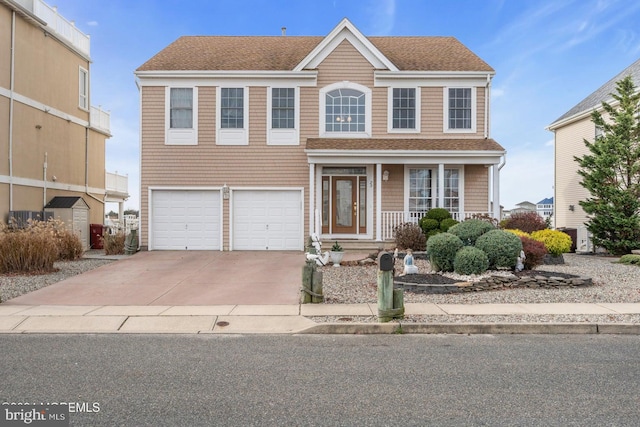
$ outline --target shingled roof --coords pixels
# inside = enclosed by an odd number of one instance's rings
[[[636,86],[640,86],[640,58],[610,80],[566,112],[552,123],[548,128],[554,128],[561,122],[574,116],[584,112],[589,112],[600,107],[603,102],[609,102],[613,99],[611,94],[616,93],[616,83],[630,74]]]
[[[139,67],[136,71],[279,71],[293,70],[325,37],[316,36],[182,36]],[[454,37],[368,37],[369,41],[401,71],[470,71],[493,72],[493,69]]]
[[[415,138],[407,139],[377,138],[379,139],[359,138],[308,138],[306,144],[306,150],[377,150],[428,151],[495,151],[502,152],[506,150],[494,140],[490,138],[474,139],[421,139]]]

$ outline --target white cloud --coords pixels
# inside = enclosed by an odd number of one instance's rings
[[[396,8],[395,0],[374,0],[367,10],[371,18],[369,35],[387,35],[392,33],[395,24]]]
[[[501,170],[500,177],[501,190],[500,195],[500,203],[506,209],[511,209],[518,203],[527,200],[534,203],[547,197],[553,197],[554,174],[553,167],[554,161],[553,150],[548,149],[511,151],[507,155],[505,167]]]
[[[99,21],[92,20],[94,21],[89,21],[85,24],[87,24],[87,26],[94,27],[99,25],[98,22]]]

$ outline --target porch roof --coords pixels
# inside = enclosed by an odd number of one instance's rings
[[[489,138],[463,139],[433,139],[397,138],[307,138],[305,150],[310,163],[317,163],[331,161],[340,163],[347,162],[353,162],[356,156],[360,162],[416,164],[436,161],[445,163],[468,164],[496,164],[507,151],[494,140]]]

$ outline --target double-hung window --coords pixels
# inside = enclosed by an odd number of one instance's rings
[[[221,128],[226,129],[240,129],[244,128],[244,88],[221,88]]]
[[[267,145],[299,145],[299,89],[294,87],[270,87],[268,90],[267,106],[268,112],[267,118],[268,122]]]
[[[389,97],[389,132],[419,132],[420,122],[419,88],[390,88]]]
[[[441,181],[438,172],[439,168],[433,167],[416,167],[408,169],[408,188],[407,209],[412,220],[416,220],[422,217],[428,211],[433,208],[440,207],[444,208],[453,214],[460,212],[462,186],[460,169],[454,168],[443,168],[444,175]],[[439,189],[440,182],[444,183],[442,193],[443,197],[440,201],[440,193]]]
[[[193,126],[193,88],[170,88],[170,129],[191,129]]]
[[[249,99],[249,87],[219,87],[217,91],[217,110],[216,114],[217,120],[217,133],[216,144],[221,145],[249,145],[248,139],[249,115],[248,109]]]
[[[475,114],[476,109],[475,88],[467,87],[445,88],[445,132],[475,132],[476,125]]]
[[[198,99],[197,94],[197,87],[166,87],[166,135],[165,144],[170,145],[197,145],[197,123],[198,119],[197,112]]]
[[[79,108],[86,110],[90,109],[89,108],[89,98],[88,100],[89,92],[89,87],[88,70],[81,67],[79,69]]]

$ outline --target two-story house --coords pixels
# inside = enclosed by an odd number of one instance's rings
[[[591,120],[591,113],[595,110],[603,111],[602,106],[603,101],[615,105],[612,94],[616,93],[616,83],[631,74],[636,86],[640,86],[640,59],[633,63],[570,109],[546,128],[554,133],[555,144],[554,187],[555,191],[554,200],[554,222],[556,228],[576,228],[585,232],[584,225],[588,219],[579,202],[587,199],[591,194],[580,184],[581,178],[578,174],[579,166],[574,157],[581,157],[590,153],[583,141],[593,141],[602,133]],[[578,240],[585,241],[586,235]]]
[[[91,61],[89,36],[80,31],[53,8],[40,0],[0,0],[0,160],[0,221],[7,222],[10,215],[15,218],[24,218],[24,214],[42,212],[45,206],[80,205],[85,209],[76,211],[84,217],[73,219],[85,225],[77,229],[86,244],[89,231],[88,223],[103,223],[105,201],[122,202],[128,197],[126,179],[123,185],[109,186],[107,181],[113,180],[122,183],[122,177],[105,173],[105,142],[110,136],[110,114],[90,104]],[[57,197],[65,203],[51,202]]]
[[[499,217],[499,174],[506,150],[490,137],[490,88],[494,70],[453,37],[366,37],[346,18],[325,37],[294,36],[249,37],[235,36],[181,37],[139,67],[135,72],[141,98],[141,244],[150,250],[169,249],[260,250],[303,250],[308,235],[316,233],[326,240],[382,242],[393,238],[393,227],[405,221],[416,221],[433,207],[444,207],[458,220],[479,212]]]

